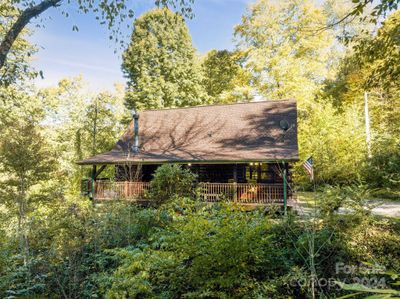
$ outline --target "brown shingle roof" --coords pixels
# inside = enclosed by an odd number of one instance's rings
[[[297,127],[297,113],[296,102],[291,100],[283,101],[269,101],[194,107],[144,111],[139,113],[139,139],[140,151],[137,155],[128,150],[133,145],[133,122],[131,122],[127,130],[117,143],[113,150],[78,162],[78,164],[116,164],[130,162],[157,163],[168,162],[234,162],[247,161],[298,160]],[[287,121],[290,127],[285,133],[281,126],[281,121]]]

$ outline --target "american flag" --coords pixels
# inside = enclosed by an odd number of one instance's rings
[[[313,159],[314,158],[310,157],[303,163],[303,167],[305,168],[309,175],[311,180],[314,180],[314,172],[313,163]]]

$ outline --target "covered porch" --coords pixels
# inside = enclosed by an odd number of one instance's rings
[[[255,204],[259,205],[268,204],[284,204],[285,199],[284,192],[284,187],[280,184],[243,183],[198,183],[197,186],[199,193],[199,197],[201,201],[212,203],[222,201],[234,202],[241,204]],[[151,201],[150,193],[151,189],[149,182],[132,182],[124,181],[125,182],[95,181],[94,201],[124,200],[133,201]],[[289,202],[292,198],[292,193],[287,191],[287,199]]]
[[[206,202],[214,202],[225,201],[243,204],[259,205],[270,204],[284,204],[292,199],[290,168],[288,163],[266,162],[247,162],[249,163],[221,164],[181,164],[183,168],[187,168],[197,175],[197,180],[193,183],[197,199]],[[82,190],[87,192],[94,201],[126,200],[135,202],[144,201],[151,201],[151,186],[150,182],[154,173],[160,164],[127,164],[123,165],[112,165],[115,169],[115,176],[111,178],[99,177],[106,166],[102,166],[98,169],[94,165],[92,173],[92,180],[84,182]]]

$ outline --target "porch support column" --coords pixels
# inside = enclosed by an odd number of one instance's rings
[[[90,199],[93,200],[95,199],[95,187],[96,175],[97,169],[96,165],[93,165],[91,177],[91,188]]]
[[[284,211],[284,215],[288,214],[287,213],[287,172],[286,163],[283,163],[283,189]]]
[[[237,172],[237,164],[234,164],[233,171],[234,184],[233,187],[234,191],[233,196],[233,201],[236,202],[237,202],[238,192],[237,183],[238,179]]]

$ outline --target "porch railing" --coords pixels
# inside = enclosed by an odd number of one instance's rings
[[[250,183],[202,183],[200,186],[201,195],[204,201],[211,202],[215,202],[223,200],[231,201],[239,203],[248,204],[256,203],[259,204],[278,203],[283,202],[284,193],[282,184],[272,184]]]
[[[198,186],[199,188],[201,200],[208,202],[229,201],[245,204],[258,204],[281,203],[283,202],[284,193],[282,184],[240,183],[200,183]],[[146,199],[151,200],[149,197],[150,187],[150,182],[121,182],[97,181],[95,185],[95,191],[94,198],[97,200],[111,200],[115,199],[138,200]],[[291,196],[291,192],[288,192],[288,200]]]
[[[97,181],[95,185],[95,194],[94,198],[98,200],[102,200],[125,199],[130,200],[145,199],[150,189],[150,182],[130,182],[126,181],[122,182]]]

